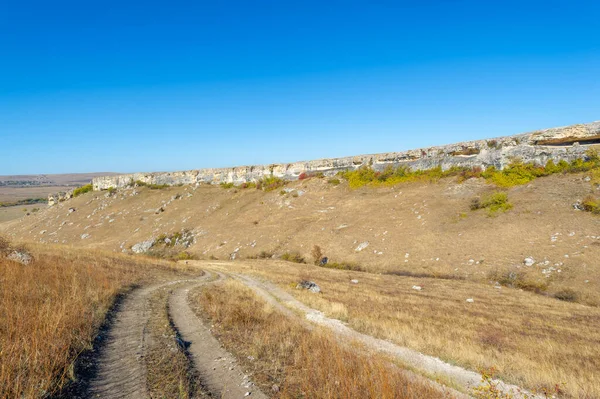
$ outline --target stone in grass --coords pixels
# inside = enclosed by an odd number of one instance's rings
[[[465,300],[467,301],[466,302],[470,303],[474,303],[474,299],[473,298],[469,298]]]
[[[306,289],[314,293],[321,293],[321,290],[319,286],[315,283],[311,281],[304,280],[297,284],[296,288],[299,289]]]
[[[14,251],[10,253],[7,257],[7,259],[17,262],[18,262],[24,265],[29,265],[32,261],[33,259],[31,255],[24,251],[14,250]]]
[[[422,287],[418,285],[413,285],[412,288],[414,290],[421,291],[422,289]]]
[[[535,259],[532,257],[528,257],[524,259],[524,264],[529,267],[534,265],[535,263]]]
[[[355,279],[353,279],[349,281],[353,284],[358,284],[359,282],[359,280]]]

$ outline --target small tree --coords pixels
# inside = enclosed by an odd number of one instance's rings
[[[311,253],[315,265],[318,265],[320,262],[322,258],[323,254],[323,252],[320,246],[316,245],[314,245],[312,250]]]

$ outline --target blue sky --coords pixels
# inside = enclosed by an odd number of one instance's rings
[[[570,1],[349,1],[117,1],[5,1],[0,1],[0,174],[176,170],[279,162],[393,151],[509,134],[600,119],[600,2]]]

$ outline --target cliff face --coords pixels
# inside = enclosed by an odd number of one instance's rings
[[[338,172],[360,168],[362,166],[370,166],[379,171],[390,165],[394,166],[405,165],[414,170],[422,170],[440,166],[445,170],[454,166],[465,167],[490,167],[503,168],[514,158],[519,158],[526,162],[544,164],[551,159],[557,162],[561,160],[569,161],[583,157],[590,145],[600,143],[600,121],[591,123],[549,129],[500,138],[459,143],[450,145],[397,152],[281,164],[234,167],[171,172],[137,173],[116,176],[98,177],[93,179],[94,190],[124,187],[137,180],[150,184],[183,185],[202,183],[231,183],[238,184],[256,181],[267,176],[273,176],[288,180],[296,180],[302,172],[307,174],[320,172],[328,176],[334,175]]]

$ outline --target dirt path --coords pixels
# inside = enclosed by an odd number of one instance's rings
[[[98,374],[90,381],[89,397],[102,398],[130,398],[134,399],[147,397],[146,386],[146,371],[143,357],[144,331],[149,316],[148,295],[159,286],[154,286],[135,290],[123,300],[115,317],[114,322],[105,338],[106,342],[97,363]]]
[[[260,281],[247,275],[225,272],[245,284],[278,310],[289,316],[293,315],[292,309],[305,316],[306,320],[329,329],[344,341],[356,341],[363,344],[368,348],[387,354],[434,380],[450,381],[468,391],[481,385],[481,377],[479,373],[446,363],[442,360],[396,344],[361,333],[349,327],[339,320],[326,317],[322,312],[311,308],[296,299],[291,295],[268,281]],[[520,387],[496,380],[497,388],[508,394],[512,394],[517,399],[525,396],[529,398],[544,398],[540,396],[535,396]],[[213,264],[208,267],[224,272],[223,265]]]
[[[88,397],[107,399],[129,398],[136,399],[148,398],[146,381],[145,350],[148,338],[147,326],[150,318],[149,298],[155,290],[171,285],[178,285],[169,298],[169,312],[177,329],[184,340],[203,385],[219,398],[229,399],[251,396],[256,398],[267,399],[253,384],[236,363],[234,357],[222,348],[218,341],[214,338],[207,327],[197,318],[188,305],[187,297],[189,290],[200,285],[212,283],[221,280],[224,276],[218,273],[216,281],[209,281],[211,274],[207,272],[204,276],[191,280],[174,280],[134,290],[126,296],[118,308],[111,326],[104,339],[105,341],[96,364],[97,373],[92,378],[89,383]]]
[[[236,399],[248,396],[263,399],[267,398],[251,381],[238,364],[233,356],[225,350],[211,333],[209,329],[195,314],[189,306],[188,297],[190,290],[206,283],[200,282],[195,284],[182,287],[175,290],[169,300],[169,311],[175,325],[186,344],[188,351],[191,355],[194,365],[202,379],[203,385],[217,397],[225,399]],[[224,277],[220,273],[219,280]]]

